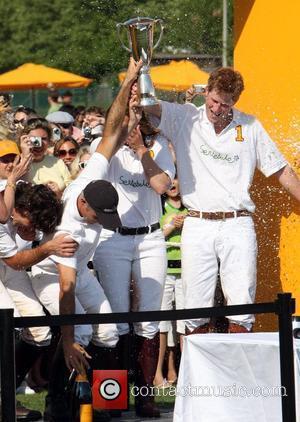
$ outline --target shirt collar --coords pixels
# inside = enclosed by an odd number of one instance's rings
[[[237,126],[235,125],[239,124],[239,117],[240,113],[237,109],[233,108],[232,107],[233,117],[231,121],[227,127],[232,125]],[[205,104],[200,107],[200,110],[202,110],[202,120],[205,124],[209,124],[212,125],[207,116]]]

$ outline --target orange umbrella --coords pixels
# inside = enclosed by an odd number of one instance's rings
[[[156,89],[164,90],[185,91],[193,84],[207,84],[209,74],[203,71],[194,63],[188,60],[183,60],[181,61],[172,61],[168,64],[159,66],[151,67],[150,70],[150,75],[153,83]],[[120,82],[124,81],[125,72],[118,74]]]
[[[89,85],[92,81],[92,79],[85,78],[75,74],[42,65],[30,63],[26,63],[13,70],[0,75],[0,90],[22,90],[55,87],[66,87],[70,88],[85,87]]]

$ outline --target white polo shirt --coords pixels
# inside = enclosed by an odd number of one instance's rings
[[[9,221],[5,224],[0,224],[0,258],[8,258],[14,256],[18,251],[18,247],[16,243],[16,229],[13,225],[12,220],[7,220]]]
[[[159,221],[162,213],[161,202],[161,198],[151,187],[147,180],[141,161],[131,149],[126,146],[122,146],[111,160],[108,172],[108,179],[113,185],[117,191],[119,196],[118,212],[123,226],[132,227],[141,227],[150,225]],[[150,153],[153,159],[160,168],[172,179],[174,178],[175,170],[167,139],[161,136],[157,136],[156,140],[150,149]]]
[[[159,127],[164,135],[171,141],[175,149],[180,188],[183,204],[189,209],[211,212],[239,210],[244,209],[254,213],[255,207],[249,193],[249,189],[252,183],[254,172],[256,167],[267,177],[278,171],[287,165],[287,162],[260,123],[254,116],[248,115],[233,109],[233,120],[220,134],[216,134],[213,125],[208,119],[206,114],[205,105],[198,108],[192,104],[180,105],[161,101],[162,113]]]
[[[60,263],[64,265],[75,269],[78,271],[85,270],[88,262],[92,256],[97,246],[102,227],[99,223],[90,224],[85,222],[84,218],[80,216],[77,206],[77,198],[89,182],[93,180],[107,179],[107,171],[109,163],[103,155],[95,152],[89,160],[87,165],[77,178],[68,186],[63,195],[64,209],[63,215],[61,223],[56,229],[55,236],[64,233],[69,233],[72,238],[77,242],[79,246],[75,254],[71,257],[66,258],[53,255],[37,264],[32,269],[32,274],[35,275],[43,273],[50,274],[58,274],[57,270],[56,263]]]

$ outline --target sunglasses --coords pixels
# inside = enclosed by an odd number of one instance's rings
[[[0,157],[0,162],[4,164],[6,164],[13,163],[16,157],[16,155],[14,154],[7,154],[7,155]]]
[[[64,157],[68,155],[72,156],[76,156],[77,155],[77,151],[74,147],[74,149],[66,150],[59,150],[58,152],[58,156],[60,157]]]
[[[59,126],[65,129],[67,129],[71,127],[72,127],[72,123],[57,123]]]
[[[18,120],[14,119],[13,122],[15,125],[24,125],[26,123],[26,119],[24,118],[20,120]]]
[[[79,162],[78,167],[79,165],[79,168],[83,170],[86,166],[87,165],[87,161],[82,161],[84,162]]]

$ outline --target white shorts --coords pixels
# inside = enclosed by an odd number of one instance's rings
[[[251,217],[241,217],[222,220],[210,220],[191,217],[186,217],[184,224],[181,240],[182,262],[182,273],[184,293],[185,308],[199,308],[212,307],[214,303],[214,296],[217,279],[218,269],[220,265],[220,276],[222,288],[227,305],[250,304],[254,302],[256,289],[256,274],[257,244],[253,221]],[[237,315],[229,317],[229,321],[244,326],[250,330],[255,319],[253,315]],[[208,319],[186,321],[187,328],[191,331],[198,326],[208,322]]]
[[[166,279],[162,301],[161,310],[173,310],[173,304],[175,301],[175,309],[183,309],[184,305],[184,301],[182,284],[181,273],[177,274],[167,274]],[[160,332],[169,332],[172,328],[172,321],[161,321],[159,325]],[[176,323],[176,331],[181,334],[185,334],[185,324],[183,320],[177,320]]]

